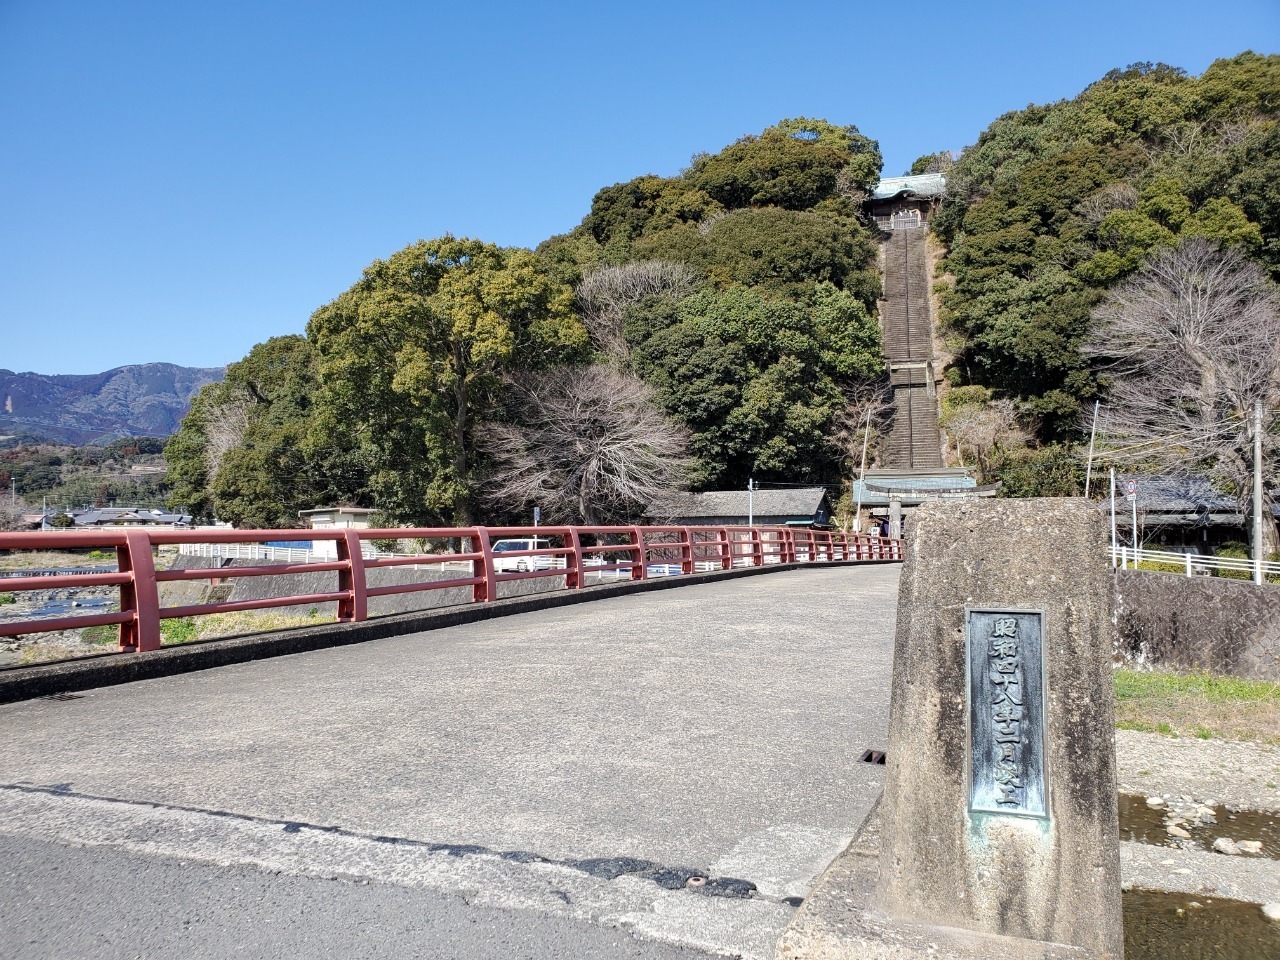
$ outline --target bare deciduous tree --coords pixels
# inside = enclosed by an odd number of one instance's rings
[[[622,327],[625,312],[628,307],[652,296],[678,300],[692,292],[696,282],[696,275],[683,264],[652,260],[634,262],[616,266],[602,266],[588,272],[578,286],[576,293],[586,327],[596,347],[609,355],[621,358],[627,356],[627,347]]]
[[[854,475],[859,470],[864,439],[867,435],[868,416],[870,418],[870,431],[868,449],[868,466],[872,466],[876,455],[875,445],[878,439],[888,427],[893,408],[892,394],[884,380],[859,384],[847,392],[844,405],[833,417],[833,429],[830,442],[841,454]]]
[[[539,375],[536,385],[511,383],[511,423],[487,423],[479,431],[479,446],[496,467],[485,491],[490,502],[507,511],[519,505],[538,505],[550,521],[597,524],[635,521],[639,510],[654,500],[665,498],[682,488],[689,470],[687,432],[660,412],[648,387],[641,380],[602,363],[586,367],[563,367]]]
[[[1088,348],[1110,385],[1107,445],[1115,452],[1112,459],[1127,456],[1168,474],[1204,473],[1238,498],[1242,510],[1250,515],[1253,492],[1252,411],[1259,401],[1264,406],[1264,477],[1273,479],[1280,443],[1274,414],[1280,401],[1280,297],[1261,269],[1234,248],[1223,249],[1198,237],[1157,255],[1094,312],[1095,330]],[[1274,550],[1273,491],[1263,483],[1264,550]]]
[[[1094,229],[1111,213],[1118,210],[1136,210],[1140,198],[1137,189],[1127,182],[1118,182],[1104,186],[1082,201],[1077,207],[1077,211]]]
[[[965,466],[965,453],[968,452],[978,469],[980,479],[985,483],[992,478],[993,458],[998,450],[1025,447],[1029,439],[1028,433],[1020,426],[1014,401],[1005,398],[987,400],[983,403],[964,404],[947,411],[941,419],[941,425],[955,442],[957,455],[961,465]]]
[[[28,509],[24,501],[12,502],[10,496],[5,496],[0,505],[0,532],[22,529],[21,517],[24,511]]]
[[[205,453],[207,476],[210,482],[217,476],[218,470],[226,454],[239,446],[249,425],[249,412],[255,403],[247,393],[237,392],[224,399],[211,405],[203,412],[203,428],[206,440]]]

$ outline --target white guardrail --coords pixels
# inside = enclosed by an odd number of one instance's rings
[[[179,555],[231,559],[263,560],[286,563],[310,563],[333,559],[335,555],[301,548],[289,548],[250,543],[232,544],[184,543],[179,546]],[[586,558],[585,564],[591,576],[603,579],[631,579],[631,570],[589,571],[590,567],[613,562],[598,558]],[[528,558],[530,570],[565,569],[567,561],[563,556],[535,557]],[[647,563],[647,576],[678,576],[682,571],[679,563],[655,563]],[[415,556],[411,554],[389,553],[377,550],[366,540],[362,545],[362,555],[367,559]],[[447,561],[421,565],[426,569],[470,569],[470,561]],[[517,561],[495,557],[495,567],[500,572],[526,569],[523,563],[517,566]],[[720,562],[699,560],[695,564],[696,572],[707,572],[721,569]],[[751,557],[739,557],[734,560],[734,567],[751,567]],[[781,563],[781,558],[768,554],[764,559],[765,564]],[[797,559],[801,562],[808,561],[808,552],[802,549],[797,551]]]
[[[1119,546],[1109,549],[1113,567],[1121,569],[1140,569],[1139,564],[1145,561],[1180,567],[1179,572],[1186,576],[1211,575],[1218,571],[1230,571],[1244,573],[1252,576],[1255,562],[1251,559],[1195,555],[1193,554]],[[1280,575],[1280,562],[1263,561],[1261,565],[1264,579],[1269,575]],[[1171,570],[1154,572],[1175,572]]]

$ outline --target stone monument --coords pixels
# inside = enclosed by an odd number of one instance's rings
[[[1071,954],[1117,959],[1123,955],[1111,672],[1110,584],[1102,517],[1085,500],[973,500],[922,505],[912,515],[900,589],[878,880],[869,913],[885,921],[967,932],[967,955],[987,955],[976,943],[991,938],[990,955],[1033,956],[1056,944]],[[1035,942],[1019,953],[1006,938]]]

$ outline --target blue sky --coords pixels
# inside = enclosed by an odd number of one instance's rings
[[[310,313],[348,287],[368,263],[418,239],[446,232],[527,247],[577,224],[598,188],[645,173],[675,174],[699,151],[712,151],[791,115],[856,124],[882,144],[888,175],[898,175],[920,154],[966,146],[1002,112],[1074,95],[1109,69],[1142,60],[1164,61],[1197,73],[1219,56],[1280,50],[1280,3],[1275,0],[1031,3],[963,2],[902,4],[713,2],[585,3],[270,2],[174,3],[0,0],[0,368],[86,374],[126,363],[165,361],[200,367],[231,363],[270,335],[301,332]]]

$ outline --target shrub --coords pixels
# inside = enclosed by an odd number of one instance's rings
[[[199,630],[195,618],[187,617],[165,620],[161,622],[161,641],[163,645],[189,643],[199,638]]]
[[[1247,545],[1237,541],[1230,541],[1221,545],[1215,552],[1215,557],[1245,560],[1251,559],[1251,555]],[[1214,571],[1216,577],[1240,580],[1252,580],[1252,573],[1247,570],[1225,570],[1219,569]]]
[[[1147,560],[1143,560],[1138,563],[1137,569],[1147,571],[1177,574],[1186,574],[1186,569],[1185,564],[1170,562]]]
[[[17,600],[16,596],[11,593],[0,593],[0,606],[15,604]]]

